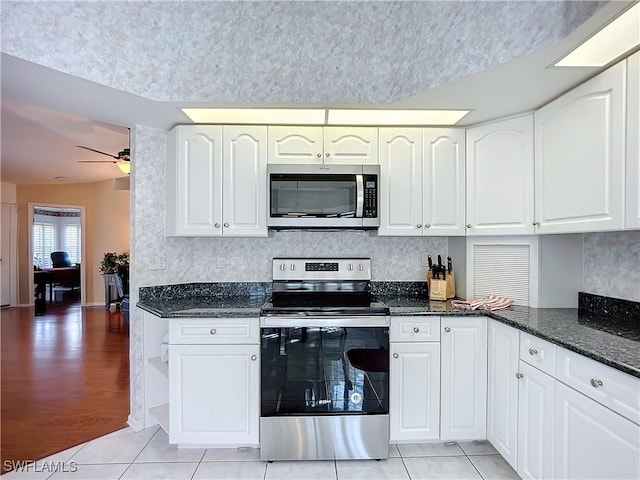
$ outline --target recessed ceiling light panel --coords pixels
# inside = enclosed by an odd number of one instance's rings
[[[323,125],[325,122],[325,109],[273,109],[269,108],[259,109],[234,109],[212,108],[182,108],[182,110],[194,123],[205,124],[272,124],[295,125]]]
[[[373,110],[369,109],[339,110],[329,109],[328,114],[327,125],[404,125],[402,126],[414,125],[418,126],[425,125],[454,125],[467,114],[470,110]]]

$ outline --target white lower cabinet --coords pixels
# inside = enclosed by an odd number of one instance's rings
[[[517,473],[524,479],[552,479],[554,444],[553,426],[554,422],[554,403],[555,379],[522,361],[519,361],[519,372],[521,376],[519,383],[518,404]]]
[[[259,444],[259,398],[260,378],[259,359],[260,349],[259,345],[169,345],[170,409],[170,426],[169,433],[170,443],[183,445],[196,444],[247,446],[255,446]]]
[[[439,438],[440,365],[440,344],[435,342],[426,343],[420,342],[413,343],[390,343],[391,358],[390,367],[390,442],[402,442],[431,440]]]
[[[520,332],[516,329],[492,319],[488,319],[488,328],[487,425],[487,438],[511,466],[515,469],[517,457],[518,409],[518,379]]]
[[[640,426],[621,416],[560,382],[556,382],[555,395],[555,415],[553,477],[559,479],[640,479]]]
[[[471,316],[442,316],[441,321],[441,440],[470,440],[486,438],[487,366],[487,318]]]

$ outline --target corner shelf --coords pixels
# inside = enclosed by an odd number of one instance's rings
[[[169,435],[169,404],[167,403],[154,407],[150,408],[149,411],[158,421],[160,425],[165,431]]]
[[[156,357],[152,357],[148,358],[148,362],[159,372],[165,377],[168,378],[168,363],[166,362],[162,362],[160,356],[154,356]]]

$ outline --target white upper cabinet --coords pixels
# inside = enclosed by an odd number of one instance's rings
[[[378,128],[374,127],[324,127],[324,163],[357,165],[362,164],[378,164]]]
[[[167,139],[166,182],[166,205],[167,211],[166,234],[170,236],[212,236],[221,235],[222,209],[222,126],[213,126],[192,125],[194,126],[178,126],[169,133]]]
[[[422,222],[424,235],[435,236],[465,236],[465,131],[461,129],[434,129],[423,129],[423,217]]]
[[[267,182],[266,173],[266,157],[267,127],[261,126],[224,126],[223,131],[223,177],[224,181],[223,196],[223,231],[225,235],[238,236],[267,236],[266,215]]]
[[[630,229],[640,229],[640,52],[637,53],[628,58],[627,105],[627,137],[626,168],[626,215],[625,228]]]
[[[467,235],[534,234],[534,157],[533,134],[533,115],[527,115],[467,129],[467,199],[466,203]]]
[[[339,164],[378,164],[378,129],[374,127],[330,127],[298,126],[268,126],[268,163],[281,164],[320,164],[324,163]]]
[[[266,152],[267,126],[216,126],[194,125],[176,127],[168,134],[167,145],[166,184],[167,212],[166,235],[173,236],[267,236],[266,219]]]
[[[626,62],[621,62],[543,107],[535,113],[535,216],[537,233],[565,233],[595,231],[618,230],[623,229],[624,196],[625,94]]]
[[[268,126],[268,163],[283,164],[289,164],[310,163],[319,164],[323,163],[323,133],[322,128],[318,127]]]
[[[379,128],[380,161],[380,180],[379,203],[380,227],[378,231],[379,235],[414,236],[422,234],[422,128]]]

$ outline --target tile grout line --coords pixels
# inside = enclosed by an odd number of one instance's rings
[[[161,428],[159,425],[156,431],[153,435],[152,434],[148,440],[140,450],[134,457],[127,467],[123,472],[118,478],[118,480],[121,480],[126,473],[131,467],[142,452],[150,443],[155,436],[158,435],[159,432]]]

